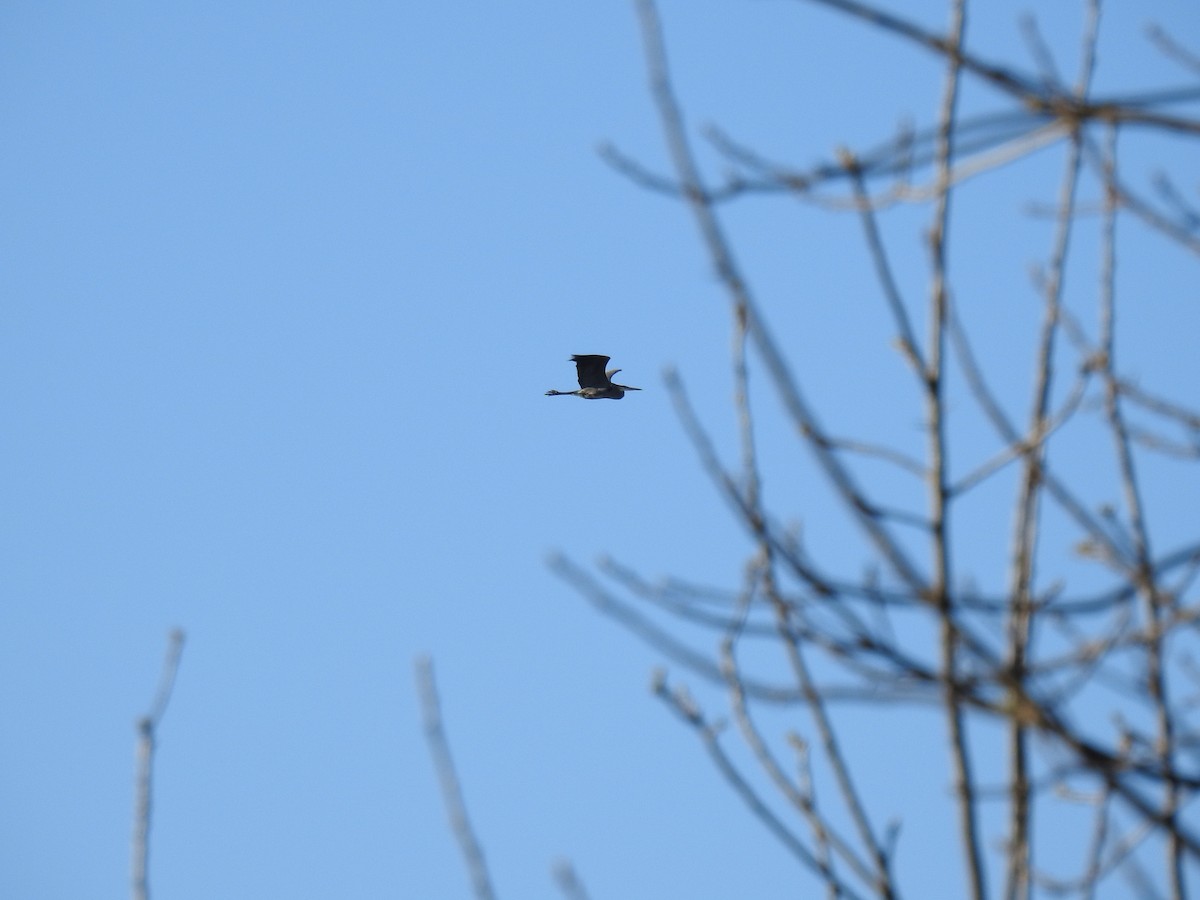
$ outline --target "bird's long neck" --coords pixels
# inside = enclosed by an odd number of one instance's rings
[[[551,389],[552,390],[547,391],[546,395],[551,396],[563,396],[578,395],[580,391],[574,391],[564,392]]]

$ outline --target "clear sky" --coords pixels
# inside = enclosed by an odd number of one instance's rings
[[[135,720],[151,702],[169,629],[188,633],[177,689],[161,730],[150,878],[156,897],[467,897],[468,888],[420,730],[413,659],[432,655],[465,794],[502,897],[556,897],[550,866],[570,858],[594,898],[795,897],[809,881],[719,782],[694,739],[647,691],[657,655],[597,613],[545,567],[555,550],[586,564],[605,553],[644,572],[735,586],[749,546],[701,474],[660,378],[673,365],[693,390],[722,450],[733,450],[727,305],[682,208],[617,176],[595,152],[605,140],[656,168],[666,164],[630,3],[214,2],[9,2],[0,13],[0,450],[0,715],[0,897],[127,897]],[[804,3],[668,0],[662,7],[679,90],[692,124],[718,122],[753,147],[803,166],[889,138],[902,117],[927,125],[937,102],[940,66],[897,42]],[[735,209],[731,220],[768,315],[829,420],[843,426],[900,371],[854,218],[779,200]],[[960,291],[993,338],[981,351],[1024,410],[1030,347],[1006,344],[1040,314],[1026,268],[1047,255],[1049,224],[1020,217],[1026,203],[1051,197],[1062,154],[1055,150],[965,196]],[[1195,270],[1167,268],[1160,242],[1143,235],[1145,254],[1121,273],[1143,285],[1131,342],[1156,342],[1141,372],[1151,384],[1200,383]],[[1137,29],[1154,19],[1196,47],[1200,21],[1189,5],[1157,0],[1110,12],[1097,83],[1129,90],[1186,83],[1185,73],[1156,57]],[[937,823],[914,820],[907,771],[869,740],[879,813],[906,809],[902,870],[930,896],[954,897],[960,883]],[[795,447],[766,433],[782,507],[853,571],[863,562],[854,540],[786,466]],[[543,397],[546,388],[573,388],[572,353],[606,353],[641,392],[614,403]],[[1028,63],[1014,5],[978,12],[969,34],[990,56]],[[900,209],[892,220],[905,283],[919,298],[926,282],[917,218]],[[1073,74],[1080,4],[1059,4],[1042,25]],[[872,420],[900,443],[919,440],[919,412],[883,405]],[[904,4],[933,26],[944,22],[943,2]],[[993,109],[999,99],[972,87],[963,102]],[[1133,158],[1133,171],[1148,178],[1159,157]],[[1200,502],[1193,473],[1175,502]],[[1196,143],[1155,149],[1177,162]],[[945,782],[945,758],[934,758],[928,774]]]

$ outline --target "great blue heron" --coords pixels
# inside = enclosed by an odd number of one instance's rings
[[[610,361],[610,357],[602,355],[572,355],[571,359],[576,365],[579,390],[565,392],[552,389],[546,392],[546,396],[558,396],[573,395],[588,399],[622,399],[626,391],[636,391],[640,388],[616,384],[611,381],[611,377],[621,370],[617,369],[605,370],[606,364]]]

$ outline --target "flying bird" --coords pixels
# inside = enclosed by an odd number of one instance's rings
[[[574,391],[558,391],[552,389],[546,392],[546,396],[558,396],[573,395],[588,399],[622,399],[626,391],[636,391],[640,388],[617,384],[611,381],[611,377],[621,370],[617,369],[605,370],[606,364],[610,361],[610,357],[602,355],[572,355],[571,359],[576,365],[578,382],[581,389]]]

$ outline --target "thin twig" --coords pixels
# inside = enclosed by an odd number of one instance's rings
[[[748,502],[744,491],[722,465],[708,435],[700,424],[681,380],[676,372],[669,370],[665,376],[665,382],[677,415],[698,456],[705,471],[738,513],[739,520],[745,524],[757,540],[764,538],[770,539],[773,548],[787,563],[795,574],[820,596],[832,596],[835,592],[824,576],[792,546],[779,539],[762,516]]]
[[[138,736],[136,758],[134,823],[132,847],[132,895],[135,900],[147,900],[150,896],[148,878],[149,843],[152,807],[153,771],[157,746],[157,732],[170,701],[181,657],[185,636],[183,630],[175,629],[168,634],[168,644],[162,668],[158,688],[147,713],[136,722]]]
[[[441,786],[444,804],[449,817],[451,829],[462,853],[475,897],[479,900],[495,900],[495,895],[482,848],[472,828],[444,729],[432,660],[423,656],[416,661],[416,678],[426,739]]]
[[[1156,749],[1164,767],[1170,766],[1175,752],[1174,720],[1171,713],[1162,637],[1157,635],[1163,613],[1163,599],[1152,577],[1152,553],[1137,471],[1114,373],[1116,367],[1115,326],[1115,261],[1116,197],[1110,193],[1102,240],[1101,310],[1102,316],[1101,346],[1106,360],[1101,372],[1106,378],[1105,410],[1115,450],[1133,541],[1138,584],[1146,621],[1156,635],[1146,642],[1145,686],[1153,708],[1157,730]],[[1167,868],[1172,897],[1181,900],[1186,896],[1183,867],[1183,850],[1175,820],[1180,801],[1178,787],[1168,782],[1163,785],[1162,814],[1168,825]],[[1108,168],[1115,173],[1117,129],[1110,130],[1107,148]]]
[[[560,554],[552,554],[548,560],[548,565],[555,574],[569,583],[603,614],[617,621],[627,629],[666,656],[713,683],[724,685],[724,679],[717,664],[704,654],[693,649],[608,592],[582,568]],[[789,687],[779,687],[753,679],[745,684],[746,689],[757,699],[776,704],[790,704],[802,699],[797,691]]]
[[[914,371],[920,376],[926,369],[926,362],[920,349],[904,302],[895,279],[879,229],[876,214],[868,200],[866,188],[858,161],[847,150],[841,154],[843,163],[851,176],[855,199],[859,202],[860,219],[879,283],[899,334],[898,341],[903,354]],[[927,474],[924,467],[917,463],[917,473],[923,477]]]
[[[1070,420],[1079,409],[1084,397],[1091,370],[1081,373],[1070,393],[1058,411],[1045,417],[1038,432],[1027,436],[1006,447],[953,484],[951,490],[954,495],[964,494],[1017,459],[1035,457],[1041,459],[1046,442],[1053,434]],[[1041,460],[1039,466],[1045,463]]]
[[[1060,311],[1068,248],[1075,218],[1074,211],[1080,168],[1080,139],[1077,134],[1070,147],[1060,194],[1055,241],[1045,287],[1045,308],[1036,359],[1036,383],[1025,443],[1024,464],[1016,505],[1009,591],[1014,600],[1007,628],[1009,670],[1014,681],[1024,685],[1027,678],[1027,655],[1035,633],[1034,568],[1040,536],[1040,509],[1045,483],[1041,476],[1046,456],[1045,436],[1052,428],[1049,406],[1054,380],[1054,354],[1061,323]],[[1009,723],[1009,749],[1011,766],[1009,844],[1006,890],[1008,900],[1027,900],[1031,890],[1032,846],[1029,839],[1032,804],[1029,770],[1029,723],[1015,715]],[[1086,98],[1091,79],[1097,35],[1098,9],[1093,3],[1083,42],[1081,75],[1075,91],[1078,99]]]
[[[1152,25],[1147,28],[1147,35],[1163,54],[1179,63],[1195,74],[1200,74],[1200,55],[1184,47],[1158,25]]]
[[[1026,438],[1020,435],[1010,419],[1000,406],[979,365],[964,327],[952,307],[950,323],[950,335],[958,364],[974,397],[996,432],[1007,445],[1028,446]],[[1068,489],[1045,460],[1041,460],[1038,472],[1047,492],[1090,538],[1098,542],[1110,558],[1120,563],[1127,562],[1127,550],[1118,544],[1078,497]]]
[[[1146,111],[1145,98],[1141,103],[1118,97],[1092,101],[1056,91],[1048,91],[1034,78],[1007,67],[992,63],[965,51],[952,29],[948,36],[937,35],[885,10],[857,0],[807,0],[813,3],[842,11],[902,37],[950,61],[955,67],[971,73],[1016,99],[1033,112],[1048,113],[1078,122],[1090,120],[1147,125],[1181,133],[1200,134],[1200,121]],[[1193,86],[1153,96],[1154,103],[1194,99],[1198,92]]]
[[[1169,419],[1175,420],[1187,428],[1200,431],[1200,412],[1186,408],[1181,405],[1153,395],[1128,380],[1116,379],[1116,389],[1120,394],[1141,407]]]
[[[970,897],[981,900],[987,896],[971,756],[968,749],[963,705],[955,687],[958,677],[960,636],[951,591],[952,579],[949,519],[950,495],[946,416],[944,359],[949,309],[947,271],[947,248],[956,114],[959,94],[966,15],[966,0],[956,0],[951,4],[952,20],[946,51],[948,65],[939,117],[936,170],[941,180],[929,239],[932,271],[930,334],[926,347],[927,361],[925,370],[926,404],[929,431],[930,513],[934,573],[928,594],[938,617],[940,633],[940,663],[955,793]]]
[[[853,869],[858,877],[869,883],[872,879],[870,871],[853,850],[836,832],[819,812],[811,795],[806,794],[788,778],[774,757],[750,715],[745,693],[742,688],[731,639],[723,642],[722,655],[723,666],[731,694],[731,702],[735,720],[743,737],[756,759],[780,792],[804,817],[813,833],[813,839],[818,849],[814,860],[826,885],[839,883],[839,877],[827,852],[829,845],[833,845],[840,855]]]
[[[589,896],[584,885],[578,876],[570,860],[564,860],[557,863],[552,870],[555,881],[567,900],[589,900]]]
[[[708,722],[694,700],[683,690],[669,690],[664,677],[657,676],[652,687],[654,694],[695,731],[721,775],[750,810],[800,863],[813,872],[823,877],[821,865],[809,848],[768,806],[749,783],[729,757],[720,743],[718,729]],[[837,896],[849,900],[860,900],[861,895],[840,883]]]
[[[786,606],[780,598],[770,570],[764,572],[763,589],[776,612],[780,633],[780,639],[798,687],[814,720],[825,756],[831,767],[848,813],[874,869],[873,886],[881,898],[893,898],[895,894],[888,860],[882,844],[875,835],[851,769],[821,695],[816,688],[800,645],[790,633]]]

